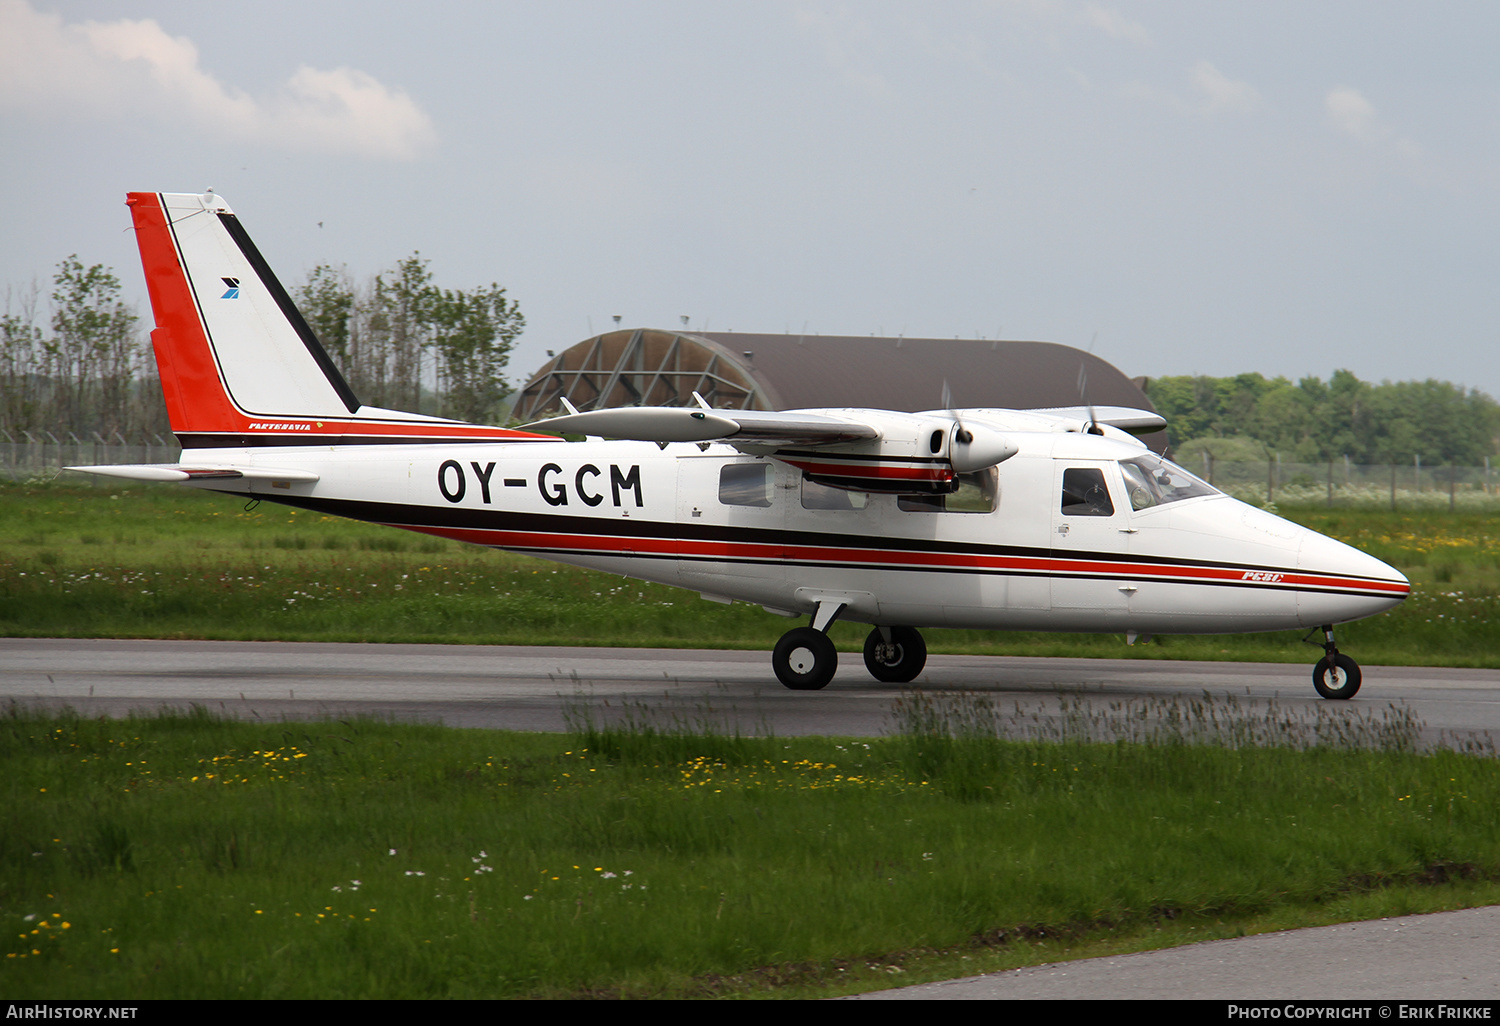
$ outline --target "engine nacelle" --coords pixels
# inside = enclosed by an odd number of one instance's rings
[[[951,434],[949,449],[950,462],[957,473],[971,473],[994,466],[1017,454],[1019,450],[1004,434],[983,424],[956,423]]]

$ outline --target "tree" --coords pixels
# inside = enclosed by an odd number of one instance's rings
[[[43,333],[36,323],[36,313],[39,291],[38,286],[34,283],[16,298],[10,288],[6,289],[4,311],[0,318],[0,395],[0,425],[9,430],[24,430],[36,423],[42,396]]]
[[[60,423],[75,428],[91,427],[103,434],[125,428],[129,419],[129,398],[142,354],[137,329],[139,317],[119,299],[120,282],[110,269],[97,264],[85,269],[75,254],[61,262],[54,277],[52,325],[53,334],[44,346],[57,399],[55,413]]]
[[[1246,439],[1298,462],[1326,462],[1346,455],[1361,463],[1407,463],[1417,456],[1426,464],[1475,464],[1496,453],[1500,428],[1500,404],[1483,392],[1433,380],[1370,385],[1347,370],[1338,370],[1327,383],[1315,377],[1305,377],[1294,386],[1284,378],[1267,379],[1256,373],[1227,378],[1161,378],[1147,386],[1151,399],[1168,422],[1174,449],[1179,452],[1199,441],[1214,439]]]
[[[435,295],[429,309],[434,329],[433,344],[439,363],[439,377],[444,388],[443,413],[470,422],[488,422],[497,416],[499,403],[510,391],[503,375],[515,338],[521,333],[525,322],[516,303],[506,298],[505,290],[494,283],[468,292],[445,290]]]
[[[325,264],[313,268],[308,274],[306,281],[295,290],[295,301],[304,318],[329,354],[347,371],[350,354],[351,322],[353,317],[355,301],[354,287],[346,266],[335,267]]]
[[[509,388],[503,376],[514,341],[526,323],[517,306],[496,283],[468,291],[438,288],[434,283],[429,263],[416,252],[374,277],[367,288],[356,290],[345,269],[319,265],[296,290],[299,309],[339,365],[356,394],[370,405],[422,412],[424,387],[436,386],[436,405],[428,403],[430,412],[478,422],[495,419]]]
[[[421,413],[423,351],[430,344],[432,324],[431,310],[437,291],[432,285],[428,263],[415,251],[412,256],[399,261],[393,271],[376,276],[373,291],[373,312],[369,322],[376,341],[376,348],[389,369],[388,386],[391,393],[390,401],[378,403]]]

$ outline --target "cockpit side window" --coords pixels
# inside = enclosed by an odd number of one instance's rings
[[[1132,507],[1135,511],[1203,495],[1219,494],[1217,490],[1171,462],[1151,454],[1146,454],[1119,462]]]
[[[1072,516],[1113,516],[1114,510],[1102,469],[1094,468],[1069,468],[1064,471],[1061,510],[1062,514]]]

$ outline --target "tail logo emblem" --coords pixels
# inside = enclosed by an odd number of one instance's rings
[[[240,282],[238,278],[226,277],[221,278],[227,287],[227,290],[221,299],[238,299],[240,295]]]

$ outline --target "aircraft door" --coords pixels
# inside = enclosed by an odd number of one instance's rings
[[[774,605],[784,600],[785,554],[781,538],[786,516],[786,489],[777,487],[780,468],[773,460],[729,459],[705,455],[678,458],[677,519],[681,540],[679,546],[679,578],[682,585],[711,598],[732,598]]]
[[[1054,613],[1077,611],[1076,630],[1108,630],[1123,622],[1129,610],[1129,599],[1136,587],[1124,564],[1129,536],[1128,505],[1123,499],[1115,463],[1061,459],[1055,461],[1052,498],[1051,571],[1052,606]]]

